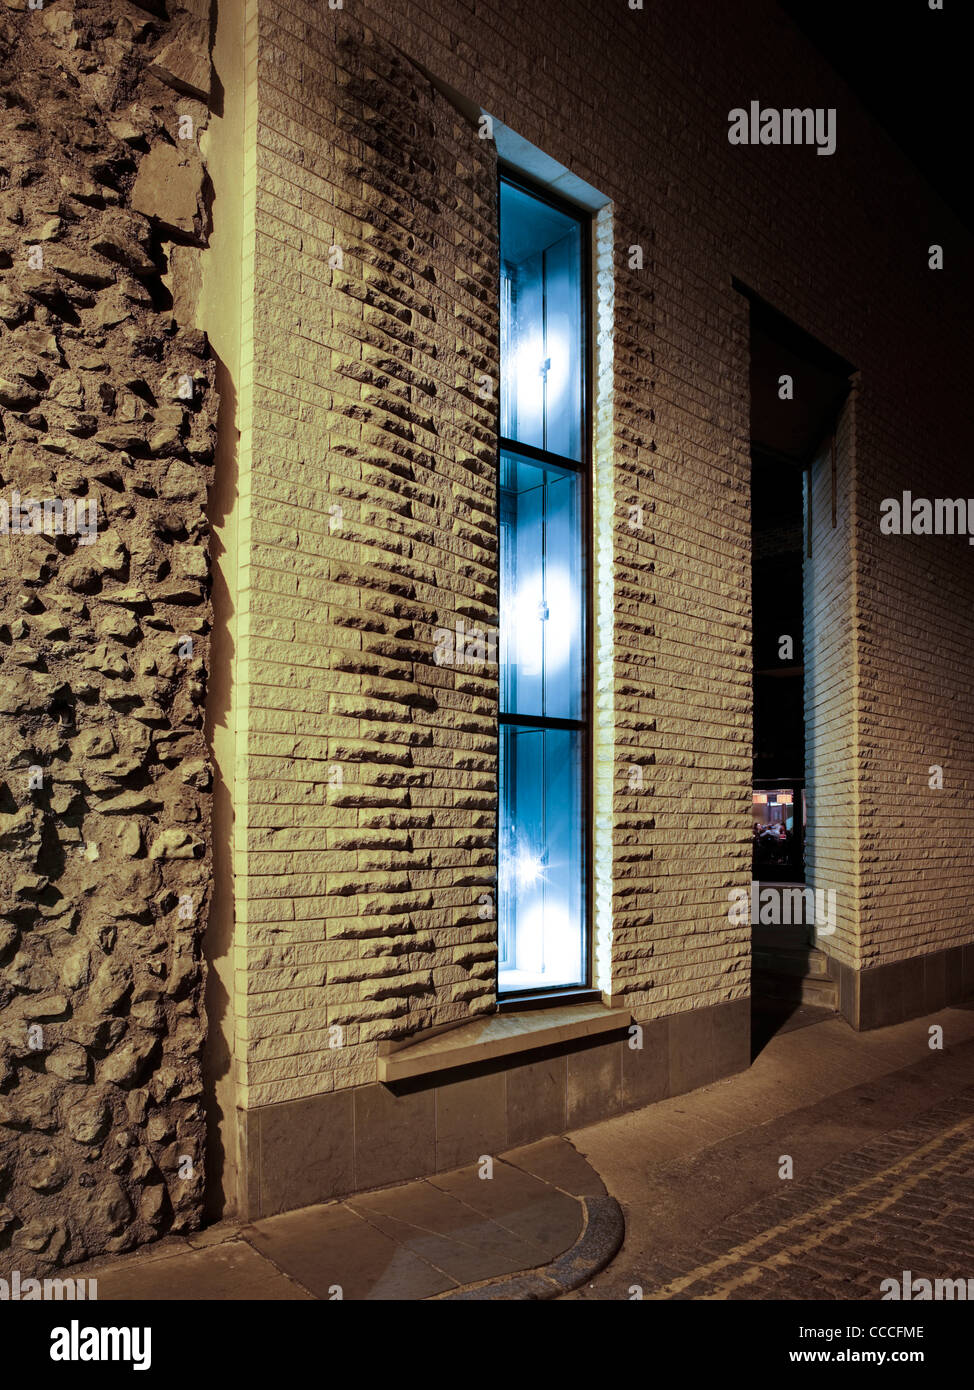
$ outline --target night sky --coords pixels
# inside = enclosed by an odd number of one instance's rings
[[[790,14],[929,181],[968,226],[974,231],[974,201],[971,197],[969,170],[974,158],[970,143],[974,125],[970,112],[972,89],[971,58],[972,0],[943,0],[944,10],[931,12],[927,0],[779,0],[782,9]]]

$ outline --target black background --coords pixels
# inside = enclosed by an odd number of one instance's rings
[[[969,108],[974,98],[974,60],[971,49],[973,0],[943,0],[943,11],[930,11],[927,0],[779,0],[780,7],[791,17],[966,225],[974,231],[974,202],[969,191],[974,154],[969,145],[973,125]]]

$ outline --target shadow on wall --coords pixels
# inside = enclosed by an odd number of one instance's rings
[[[202,1062],[206,1125],[206,1179],[203,1207],[208,1218],[221,1219],[227,1207],[228,1169],[235,1169],[234,1155],[226,1151],[234,1133],[235,1113],[223,1109],[221,1083],[232,1074],[232,1061],[230,1020],[232,1001],[215,963],[228,957],[232,948],[234,917],[232,862],[233,826],[233,796],[215,747],[216,729],[228,731],[234,650],[232,633],[233,603],[223,567],[228,552],[216,529],[224,528],[236,502],[238,483],[236,393],[232,377],[223,360],[214,352],[219,406],[214,480],[208,507],[213,584],[212,597],[214,615],[205,724],[205,733],[214,774],[211,829],[213,883],[209,918],[203,940],[207,969],[205,996],[206,1035]]]

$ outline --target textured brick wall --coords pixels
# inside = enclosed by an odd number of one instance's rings
[[[882,459],[884,466],[867,469],[860,461],[857,527],[860,702],[859,755],[861,838],[861,963],[864,968],[971,941],[974,918],[974,734],[974,549],[965,536],[894,536],[879,534],[880,501],[909,489],[916,498],[974,498],[974,476],[970,465],[971,395],[959,372],[970,369],[969,352],[958,347],[948,367],[936,353],[938,371],[899,374],[885,410],[873,391],[857,409],[857,452],[861,460]],[[942,767],[943,789],[930,788],[931,767]],[[945,333],[942,350],[949,354],[952,345]]]
[[[208,28],[203,7],[56,2],[36,9],[7,0],[0,32],[0,498],[59,499],[92,507],[97,530],[84,545],[76,533],[4,527],[0,539],[0,1086],[0,1273],[41,1271],[199,1224],[203,1183],[201,933],[209,891],[209,770],[202,730],[210,619],[206,503],[215,421],[213,371],[205,334],[191,327],[198,256],[209,218],[198,144],[209,92]]]
[[[237,677],[245,692],[247,805],[238,805],[238,895],[246,938],[238,953],[239,1045],[246,1099],[254,1106],[374,1079],[375,1039],[466,1017],[491,1004],[495,955],[493,893],[496,798],[496,667],[435,663],[436,628],[496,628],[497,239],[494,153],[389,45],[366,37],[350,16],[336,29],[333,12],[313,7],[307,27],[284,7],[264,6],[258,16],[257,47],[253,450],[247,482],[249,518]]]
[[[811,886],[835,894],[834,932],[819,939],[822,949],[858,969],[860,895],[861,803],[858,752],[858,650],[856,556],[854,547],[855,429],[855,395],[846,402],[837,425],[835,440],[835,523],[833,527],[833,489],[831,449],[827,446],[809,471],[805,505],[804,566],[804,681],[808,823],[806,846],[806,882]],[[809,523],[811,527],[811,554],[807,547]]]
[[[677,273],[660,254],[660,239],[680,233],[659,211],[653,230],[618,210],[617,222],[644,251],[644,272],[625,273],[627,246],[617,247],[616,326],[616,471],[618,534],[615,573],[616,852],[613,927],[613,990],[641,1019],[724,1001],[748,993],[749,929],[727,922],[729,888],[749,879],[748,807],[751,770],[750,612],[746,305],[727,285],[716,294],[690,272]],[[642,791],[629,793],[628,768],[644,765]],[[631,526],[629,507],[641,507],[642,525]]]
[[[496,373],[492,151],[419,77],[411,58],[604,193],[612,203],[615,330],[610,384],[601,376],[597,455],[613,460],[597,481],[599,602],[611,539],[614,660],[599,633],[600,710],[614,737],[612,882],[598,881],[600,962],[611,917],[611,991],[644,1019],[742,997],[748,990],[749,929],[727,923],[729,889],[749,882],[751,761],[747,315],[734,275],[859,368],[864,386],[842,440],[840,528],[816,554],[868,566],[850,591],[822,563],[815,658],[824,674],[811,702],[824,756],[816,769],[816,883],[850,900],[836,949],[853,959],[858,915],[871,953],[910,954],[971,934],[960,907],[970,877],[963,804],[971,719],[964,692],[970,583],[934,541],[879,547],[873,517],[892,482],[956,469],[968,348],[956,308],[969,281],[969,244],[946,213],[930,212],[927,190],[773,4],[716,7],[702,0],[635,11],[620,3],[532,3],[350,3],[335,12],[304,0],[260,0],[258,30],[254,467],[248,655],[247,848],[237,894],[248,928],[239,986],[248,1013],[241,1039],[252,1105],[372,1079],[375,1039],[489,1005],[493,928],[475,916],[492,867],[493,686],[484,676],[451,674],[430,664],[429,628],[457,613],[492,621],[492,410],[476,398],[475,376]],[[727,111],[757,96],[767,106],[837,106],[838,152],[728,146]],[[943,747],[959,778],[936,821],[917,817],[914,774],[922,746]],[[921,871],[941,888],[895,922],[881,908],[881,893]],[[846,824],[855,742],[862,782],[858,840]],[[932,574],[916,588],[902,553],[910,544],[931,553]],[[949,242],[948,273],[926,268],[929,242]],[[913,620],[883,622],[890,582]],[[605,816],[607,740],[600,734],[598,806]],[[853,705],[854,633],[866,682]],[[331,244],[344,246],[344,270],[328,269]],[[344,1048],[329,1049],[329,1025],[345,1026]],[[643,269],[629,269],[630,246],[643,248]],[[918,699],[923,740],[907,724]],[[643,768],[643,792],[632,792],[631,768]]]

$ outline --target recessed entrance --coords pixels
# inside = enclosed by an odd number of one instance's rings
[[[752,1027],[758,1048],[776,1030],[810,1021],[837,1007],[836,990],[827,954],[816,937],[816,889],[807,854],[809,825],[815,814],[815,787],[809,783],[806,742],[806,702],[813,690],[814,673],[806,668],[806,614],[814,608],[813,577],[808,565],[812,536],[810,477],[826,458],[834,458],[834,433],[853,369],[769,306],[750,294],[750,329],[753,694],[752,871]]]

